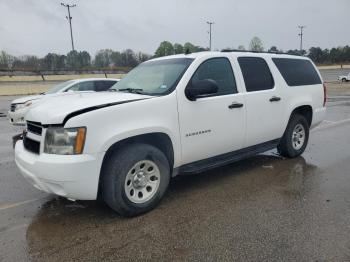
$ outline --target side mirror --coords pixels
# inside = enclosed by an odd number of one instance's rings
[[[197,98],[209,96],[217,93],[218,91],[218,85],[215,80],[209,79],[204,79],[206,80],[192,81],[191,81],[187,87],[186,86],[185,93],[186,97],[191,101],[196,101]]]

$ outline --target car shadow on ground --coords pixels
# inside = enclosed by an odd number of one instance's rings
[[[217,258],[220,253],[233,239],[251,241],[246,239],[246,233],[257,230],[255,218],[268,221],[270,216],[281,215],[286,219],[291,219],[289,212],[302,207],[304,198],[308,195],[309,188],[319,182],[314,173],[317,167],[310,165],[301,157],[294,159],[284,159],[278,156],[270,154],[256,156],[233,164],[196,175],[186,176],[178,176],[172,180],[165,198],[156,209],[144,215],[133,218],[124,218],[119,216],[104,204],[98,201],[83,201],[71,202],[62,198],[56,197],[44,204],[28,228],[27,233],[28,250],[32,258],[36,261],[49,259],[53,261],[72,260],[84,260],[92,257],[97,260],[138,258],[134,260],[161,260],[165,258],[188,259],[199,254],[210,252],[209,257]],[[267,222],[267,226],[263,230],[262,234],[268,234],[271,225]],[[252,228],[244,228],[252,225]],[[217,245],[213,247],[214,241]]]

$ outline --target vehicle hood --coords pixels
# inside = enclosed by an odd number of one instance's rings
[[[37,103],[33,104],[25,119],[30,121],[39,122],[44,125],[57,124],[63,124],[67,116],[74,114],[77,114],[94,110],[105,107],[132,102],[139,100],[151,98],[151,96],[119,92],[98,92],[100,93],[92,92],[77,93],[64,93],[46,96]]]
[[[16,99],[12,101],[12,104],[22,104],[32,100],[35,100],[43,98],[43,95],[34,95],[30,96],[27,96]]]

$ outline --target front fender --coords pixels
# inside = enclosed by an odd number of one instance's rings
[[[161,133],[167,135],[171,141],[174,153],[174,165],[177,166],[180,161],[180,157],[179,152],[181,152],[179,145],[176,141],[177,140],[175,135],[171,132],[171,130],[161,127],[157,126],[159,127],[147,127],[135,129],[132,130],[119,133],[107,139],[105,143],[103,145],[101,149],[101,151],[106,152],[115,144],[124,140],[127,139],[138,136],[143,135],[158,133]]]

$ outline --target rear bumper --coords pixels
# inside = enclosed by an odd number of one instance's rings
[[[46,192],[51,193],[71,199],[78,200],[95,200],[97,197],[100,170],[103,158],[103,154],[91,155],[72,155],[68,156],[64,155],[58,155],[42,154],[38,155],[28,152],[23,146],[23,141],[17,141],[15,148],[15,162],[21,173],[28,182],[38,189]]]
[[[312,121],[311,128],[315,128],[316,127],[325,119],[327,110],[326,107],[321,107],[323,108],[318,108],[314,110],[313,115],[313,119]]]

